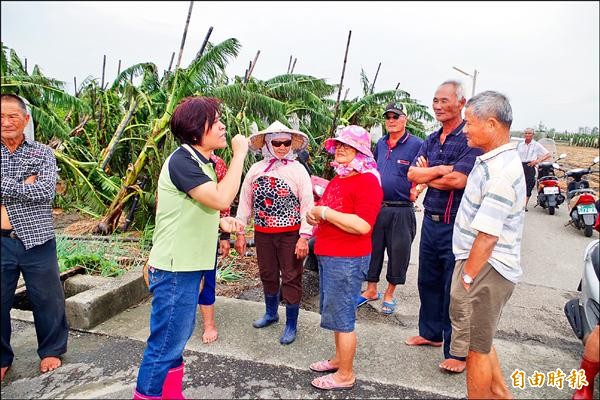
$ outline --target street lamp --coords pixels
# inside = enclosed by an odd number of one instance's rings
[[[475,68],[473,74],[470,74],[454,66],[452,68],[463,74],[472,78],[472,97],[474,97],[475,93],[475,92],[476,81],[478,72]]]

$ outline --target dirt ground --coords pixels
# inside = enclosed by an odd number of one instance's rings
[[[559,164],[565,171],[574,168],[587,168],[592,164],[594,157],[599,156],[599,149],[595,148],[589,148],[564,145],[557,144],[557,154],[566,153],[567,157],[558,161]],[[586,177],[590,183],[590,187],[600,193],[600,177],[598,171],[599,165],[595,165],[592,169],[597,172],[587,175]],[[561,179],[560,184],[562,189],[566,191],[566,184],[565,180]],[[560,173],[556,175],[563,176]]]
[[[262,290],[254,248],[248,248],[253,254],[243,257],[235,257],[234,262],[234,270],[243,274],[240,280],[227,283],[217,283],[217,295],[235,298],[243,298],[262,301]],[[67,213],[55,208],[54,213],[55,226],[58,233],[69,235],[90,235],[98,222],[90,217],[76,212]],[[557,145],[557,154],[566,153],[568,157],[558,162],[564,170],[575,168],[586,168],[591,164],[594,157],[598,155],[598,149],[592,148],[572,147],[564,145]],[[600,191],[598,173],[587,175],[591,185],[596,191]],[[136,256],[147,257],[147,252],[137,247]],[[139,237],[141,232],[133,231],[126,236]],[[219,265],[231,262],[231,258],[219,261]],[[312,282],[315,278],[308,272],[306,277]],[[561,185],[564,191],[566,187],[565,180],[561,179]],[[595,166],[597,172],[598,166]]]

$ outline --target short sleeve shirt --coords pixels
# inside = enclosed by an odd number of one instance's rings
[[[472,148],[467,145],[467,140],[463,132],[464,120],[458,127],[448,134],[443,144],[440,143],[440,137],[442,132],[442,128],[429,135],[422,145],[417,155],[413,160],[412,165],[416,165],[416,160],[421,156],[426,156],[430,167],[441,165],[453,165],[454,170],[462,173],[468,176],[473,167],[476,157],[483,153],[480,149]],[[426,211],[433,214],[455,216],[459,206],[464,190],[441,190],[429,187],[423,204]]]
[[[198,163],[187,150],[180,146],[172,155],[169,165],[169,173],[171,180],[177,189],[185,193],[187,193],[194,188],[212,180],[198,167]],[[191,146],[190,147],[203,163],[214,162],[211,160],[207,160],[204,156]]]
[[[528,144],[523,141],[519,143],[517,147],[518,152],[521,162],[530,162],[537,159],[543,155],[544,155],[550,152],[545,148],[538,142],[533,140]]]
[[[377,168],[380,174],[384,197],[384,201],[410,201],[410,191],[412,184],[408,179],[407,174],[412,161],[422,145],[423,140],[410,134],[407,130],[401,139],[400,138],[394,147],[389,147],[389,134],[381,138],[375,146],[374,157],[377,163]]]

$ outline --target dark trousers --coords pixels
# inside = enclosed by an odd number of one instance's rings
[[[406,280],[406,275],[410,260],[411,248],[416,232],[416,221],[415,212],[413,207],[382,207],[373,229],[372,236],[372,251],[370,264],[366,280],[369,282],[377,282],[379,281],[386,249],[388,258],[386,280],[392,285],[404,284]]]
[[[529,197],[531,196],[533,188],[534,188],[536,180],[536,168],[532,166],[529,166],[528,163],[522,163],[525,178],[526,186],[526,196]]]
[[[299,237],[299,231],[286,232],[280,233],[265,233],[255,231],[255,243],[260,276],[263,286],[264,292],[268,294],[278,294],[281,288],[281,298],[288,304],[299,304],[302,296],[302,283],[303,261],[298,259],[295,254],[295,247]]]
[[[45,243],[26,250],[21,240],[1,236],[1,367],[11,366],[14,356],[12,349],[10,345],[11,327],[10,314],[20,271],[23,275],[27,291],[28,298],[32,308],[38,344],[37,352],[40,358],[51,356],[58,356],[67,352],[68,326],[65,311],[64,289],[60,280],[57,260],[55,239],[50,240]]]
[[[452,328],[449,313],[451,279],[454,270],[455,260],[452,248],[452,237],[454,225],[454,217],[448,225],[441,221],[435,222],[426,214],[423,219],[420,244],[418,283],[420,301],[419,324],[419,334],[426,339],[437,342],[444,341],[444,358],[465,359],[449,355]]]

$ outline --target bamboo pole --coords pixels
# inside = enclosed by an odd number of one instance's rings
[[[290,72],[291,65],[292,61],[292,57],[293,57],[291,54],[289,60],[286,74],[289,74]]]
[[[24,69],[26,74],[28,73],[27,70],[28,69],[27,58],[25,58],[24,61]]]
[[[348,36],[344,59],[343,61],[343,65],[338,93],[334,111],[334,116],[330,134],[330,137],[333,137],[335,130],[338,116],[340,100],[344,77],[347,60],[347,58],[351,37],[351,31],[350,29]]]
[[[293,73],[297,60],[297,58],[294,58],[294,61],[292,67],[290,71],[290,74],[294,74]]]
[[[260,54],[260,50],[258,50],[253,61],[250,64],[250,65],[246,79],[246,82],[248,82],[256,64],[258,58]]]
[[[372,85],[370,89],[370,94],[373,94],[374,90],[375,83],[377,79],[379,71],[380,71],[381,63],[380,61],[374,78]]]
[[[102,75],[100,88],[103,90],[106,88],[104,88],[105,78],[106,60],[106,55],[104,55],[103,58]]]
[[[200,58],[201,57],[203,53],[213,30],[213,27],[211,26],[208,31],[205,37],[202,45],[200,49],[196,55],[196,59]]]
[[[77,89],[77,85],[76,76],[73,77],[74,85],[74,94],[76,98],[78,94]]]
[[[395,90],[399,90],[398,89],[400,85],[400,82],[398,82],[395,88]]]
[[[170,72],[172,68],[173,60],[174,62],[175,52],[172,52],[172,54],[169,65],[168,70],[168,72]]]
[[[180,47],[177,63],[175,68],[176,72],[179,68],[182,56],[186,38],[190,20],[192,12],[193,6],[194,1],[190,1],[190,4],[188,12],[184,30],[181,42]]]
[[[118,64],[117,77],[119,76],[121,69],[121,61],[119,58]]]
[[[344,99],[342,100],[346,101],[348,93],[349,93],[350,88],[347,88],[345,92]]]

